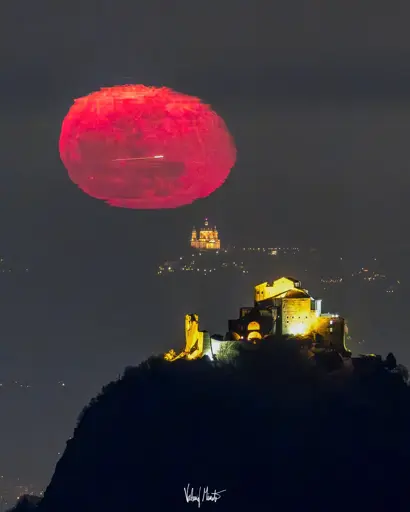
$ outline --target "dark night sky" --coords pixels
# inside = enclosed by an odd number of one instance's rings
[[[319,245],[358,254],[363,251],[387,254],[404,273],[409,254],[408,217],[410,98],[410,5],[403,1],[302,1],[222,0],[218,2],[150,0],[146,2],[74,0],[66,4],[41,0],[37,2],[7,2],[0,10],[0,244],[2,256],[17,268],[29,266],[29,274],[16,273],[0,280],[1,306],[0,376],[34,383],[30,391],[0,391],[3,416],[0,441],[0,470],[7,475],[44,485],[84,403],[128,364],[136,364],[149,354],[171,347],[178,335],[175,325],[159,322],[155,304],[165,305],[161,284],[153,278],[156,261],[185,245],[192,225],[208,214],[230,241],[258,244]],[[111,208],[83,194],[71,183],[59,158],[57,145],[61,123],[74,98],[105,86],[131,82],[166,86],[198,96],[210,103],[225,120],[236,141],[239,161],[225,185],[208,199],[174,211],[144,212]],[[153,335],[151,322],[155,322],[157,335]]]

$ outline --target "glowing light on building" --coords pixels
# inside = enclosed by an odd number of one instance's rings
[[[249,333],[247,338],[249,341],[254,340],[258,340],[262,339],[262,335],[257,331],[253,331]]]
[[[210,229],[208,219],[206,218],[204,223],[204,227],[199,231],[199,236],[197,230],[193,228],[191,236],[191,247],[200,250],[219,250],[221,247],[219,236],[216,226]]]
[[[344,357],[349,357],[350,353],[346,346],[346,338],[349,333],[345,319],[334,313],[321,313],[321,300],[312,298],[306,289],[302,288],[301,282],[291,277],[282,277],[270,283],[265,282],[255,286],[254,306],[240,307],[239,318],[228,320],[228,332],[224,335],[214,335],[210,337],[208,331],[198,331],[198,315],[186,315],[186,347],[179,355],[173,350],[164,355],[165,359],[172,361],[180,358],[191,359],[197,359],[206,355],[212,359],[217,356],[221,360],[231,357],[228,353],[231,349],[235,351],[234,345],[230,346],[230,342],[237,342],[245,348],[279,338],[286,339],[290,336],[299,338],[301,349],[309,348],[310,354],[331,350],[336,351]]]
[[[223,340],[219,340],[212,337],[210,339],[210,347],[204,354],[212,359],[218,355],[224,343]]]
[[[304,323],[298,322],[291,324],[289,328],[288,329],[289,334],[296,336],[299,335],[303,335],[308,334],[309,330],[308,326]]]

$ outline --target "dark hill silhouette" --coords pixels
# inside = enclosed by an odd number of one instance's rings
[[[198,503],[186,503],[184,489],[189,484],[195,488],[209,486],[209,492],[225,490],[217,503],[207,502],[201,504],[201,510],[263,511],[268,510],[327,511],[340,510],[403,510],[409,500],[408,469],[410,458],[410,393],[401,375],[392,371],[393,360],[373,365],[372,370],[363,372],[360,365],[349,372],[326,373],[321,365],[314,366],[290,343],[285,345],[271,339],[254,351],[241,352],[234,364],[214,364],[206,360],[169,362],[153,357],[135,368],[127,368],[122,378],[107,385],[82,413],[76,430],[56,468],[55,473],[38,508],[39,512],[135,512],[196,510]]]

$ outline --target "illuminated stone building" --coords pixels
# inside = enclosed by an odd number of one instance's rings
[[[304,335],[310,332],[313,327],[316,323],[321,314],[321,299],[315,299],[309,295],[308,290],[301,289],[301,282],[290,277],[283,277],[270,284],[266,282],[255,286],[255,292],[254,303],[257,307],[275,311],[277,316],[277,333],[284,335]]]
[[[338,315],[329,313],[323,314],[321,310],[321,299],[314,299],[307,290],[301,287],[301,282],[291,277],[283,277],[270,283],[265,282],[255,286],[254,307],[240,308],[240,318],[236,320],[230,320],[227,338],[233,340],[242,340],[255,341],[272,335],[283,336],[309,337],[314,345],[319,348],[330,348],[342,353],[347,353],[345,341],[348,330],[345,319]]]
[[[220,244],[219,235],[215,226],[213,229],[209,227],[208,219],[205,219],[204,227],[199,231],[199,236],[194,226],[191,237],[191,247],[200,250],[220,250]]]
[[[188,359],[196,359],[207,355],[213,358],[229,342],[235,341],[243,343],[248,346],[257,345],[260,340],[267,338],[278,338],[285,339],[293,337],[300,341],[300,349],[306,349],[310,355],[326,352],[336,353],[344,357],[350,357],[350,353],[346,347],[345,342],[348,330],[345,319],[336,314],[322,313],[321,308],[321,299],[316,299],[309,295],[308,290],[301,288],[301,282],[291,277],[283,277],[270,283],[264,282],[254,287],[254,306],[242,307],[238,319],[228,320],[228,331],[225,336],[219,335],[210,336],[207,332],[198,330],[198,315],[187,315],[186,328],[186,348],[178,355],[172,350],[166,355],[166,359],[171,361],[182,357]],[[194,323],[196,331],[191,330]]]

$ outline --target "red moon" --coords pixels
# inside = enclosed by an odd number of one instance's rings
[[[224,183],[236,161],[236,150],[234,142],[223,121],[210,107],[197,98],[176,92],[168,88],[149,87],[142,85],[124,85],[105,88],[75,100],[62,124],[59,146],[60,155],[71,180],[88,195],[103,200],[111,206],[136,209],[174,208],[192,203],[197,199],[207,197]]]

